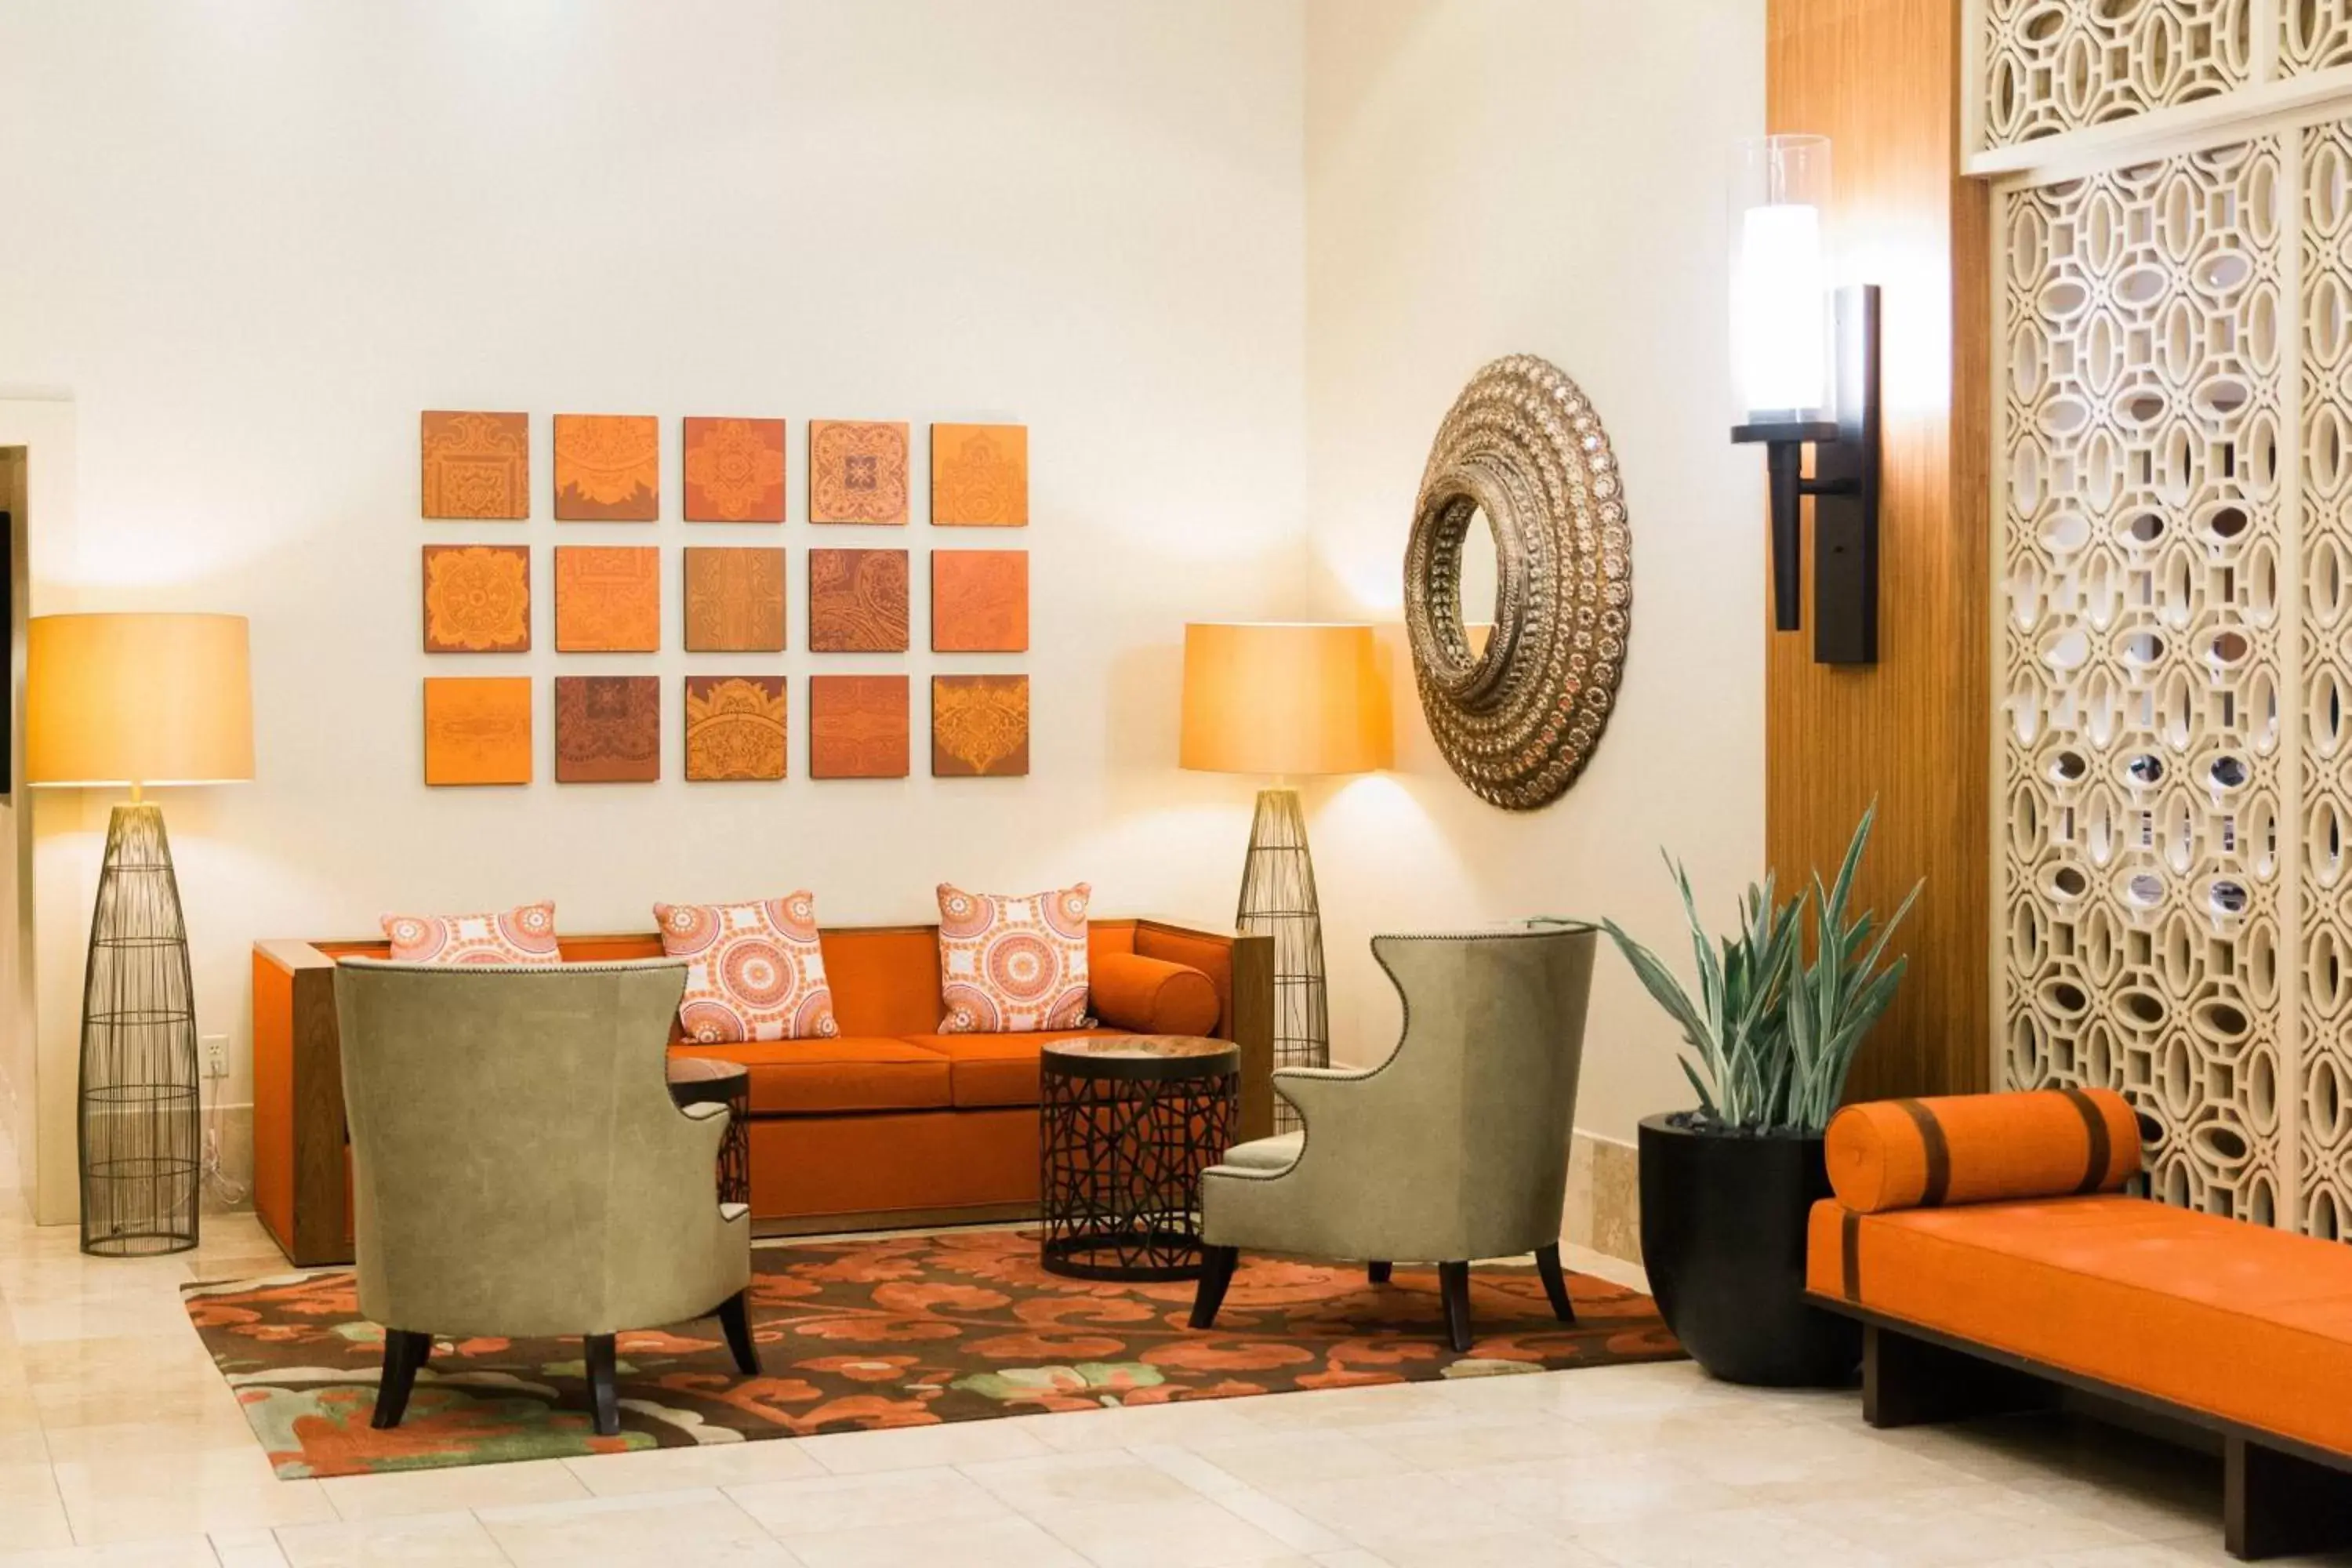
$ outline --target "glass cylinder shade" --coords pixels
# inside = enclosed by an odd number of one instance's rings
[[[1830,277],[1823,218],[1830,193],[1830,142],[1818,135],[1776,135],[1743,141],[1735,146],[1730,194],[1731,355],[1737,420],[1747,425],[1832,418]]]

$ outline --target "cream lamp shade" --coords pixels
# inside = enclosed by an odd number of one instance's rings
[[[149,786],[249,780],[254,775],[247,620],[221,615],[133,613],[51,616],[32,618],[27,626],[26,777],[32,784]]]
[[[1186,769],[1282,775],[1362,773],[1390,766],[1392,753],[1391,708],[1376,662],[1372,627],[1364,625],[1206,623],[1186,626],[1180,763]]]

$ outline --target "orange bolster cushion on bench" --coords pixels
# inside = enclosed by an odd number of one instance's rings
[[[1088,978],[1092,1011],[1106,1026],[1141,1034],[1205,1036],[1214,1031],[1222,1010],[1215,986],[1205,973],[1190,966],[1129,953],[1106,952],[1092,956]]]
[[[2123,1096],[2107,1089],[2062,1089],[1888,1100],[1851,1105],[1832,1118],[1824,1150],[1832,1185],[1843,1208],[1862,1213],[2117,1190],[2142,1168],[2139,1134],[2135,1116]]]

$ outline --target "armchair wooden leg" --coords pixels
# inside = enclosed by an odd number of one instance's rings
[[[595,1432],[600,1436],[614,1436],[619,1433],[614,1335],[604,1334],[584,1337],[584,1359],[590,1389]]]
[[[1562,1269],[1559,1244],[1556,1242],[1538,1248],[1535,1253],[1538,1268],[1551,1307],[1557,1319],[1562,1322],[1574,1324],[1576,1317]]]
[[[1469,1263],[1464,1261],[1440,1263],[1439,1272],[1449,1343],[1457,1353],[1469,1352],[1473,1340],[1469,1296]]]
[[[1237,1247],[1204,1246],[1202,1249],[1202,1268],[1189,1325],[1197,1331],[1213,1328],[1237,1265]]]
[[[377,1429],[394,1428],[402,1421],[416,1374],[429,1358],[434,1342],[431,1334],[392,1329],[385,1330],[383,1364],[378,1398],[371,1423]]]
[[[717,1314],[739,1371],[748,1376],[760,1375],[762,1372],[748,1318],[746,1292],[738,1292],[720,1304]]]

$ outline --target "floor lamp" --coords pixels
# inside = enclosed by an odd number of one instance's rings
[[[1360,773],[1387,767],[1392,752],[1389,701],[1377,668],[1371,627],[1360,625],[1209,623],[1186,626],[1180,763],[1186,769],[1271,775],[1275,782],[1258,794],[1236,916],[1238,929],[1275,939],[1275,1067],[1328,1065],[1328,1031],[1319,907],[1299,795],[1286,781],[1294,776]],[[1276,1131],[1293,1130],[1298,1121],[1286,1101],[1276,1100]]]
[[[198,1241],[200,1083],[191,972],[181,905],[160,805],[143,797],[147,787],[250,780],[253,765],[247,626],[241,616],[121,613],[34,617],[27,626],[26,773],[32,785],[130,788],[131,801],[112,807],[95,904],[85,976],[78,1095],[82,1250],[106,1257],[184,1251]]]

